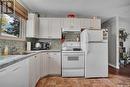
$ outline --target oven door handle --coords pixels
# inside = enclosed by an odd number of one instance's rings
[[[68,61],[78,61],[79,60],[79,56],[68,56]]]

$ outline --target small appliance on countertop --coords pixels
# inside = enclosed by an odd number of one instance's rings
[[[31,45],[31,50],[49,50],[51,47],[51,42],[37,42],[33,43],[33,41]]]

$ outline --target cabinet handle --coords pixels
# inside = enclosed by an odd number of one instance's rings
[[[18,67],[13,70],[11,71],[15,71],[21,68],[22,67]]]
[[[3,69],[1,70],[0,71],[1,72],[3,72],[7,69]]]

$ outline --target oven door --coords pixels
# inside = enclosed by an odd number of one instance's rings
[[[62,68],[65,68],[63,69],[68,68],[66,69],[70,68],[74,68],[72,69],[76,68],[74,69],[79,68],[84,68],[84,54],[80,53],[62,53]]]

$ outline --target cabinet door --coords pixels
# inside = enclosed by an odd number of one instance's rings
[[[61,53],[59,52],[50,52],[49,55],[49,74],[57,74],[61,75]]]
[[[96,20],[92,19],[88,19],[90,20],[90,28],[99,29],[101,29],[101,19],[94,19]]]
[[[39,36],[39,19],[36,15],[35,20],[35,37],[38,38]]]
[[[49,30],[48,32],[49,28],[49,20],[46,18],[40,18],[39,21],[39,38],[48,38]]]
[[[77,18],[73,19],[73,21],[74,27],[80,29],[80,19],[78,18]]]
[[[29,75],[28,75],[28,69],[29,69],[28,66],[29,65],[28,59],[21,61],[15,64],[15,68],[11,72],[12,72],[12,75],[11,76],[10,79],[14,80],[14,86],[12,86],[12,87],[28,87],[29,86]],[[13,66],[14,67],[14,66]],[[10,87],[11,87],[11,86]]]
[[[48,53],[42,53],[41,62],[41,77],[43,77],[47,75],[48,75]]]
[[[79,30],[80,28],[80,19],[74,18],[65,18],[64,21],[64,28],[63,26],[64,29],[67,28],[75,30]]]
[[[63,27],[64,28],[68,28],[73,27],[73,23],[71,18],[64,18]]]
[[[3,69],[0,69],[0,86],[3,87],[28,87],[28,80],[29,82],[28,77],[28,60],[24,60],[15,64],[11,65],[10,66]]]
[[[40,53],[36,55],[35,56],[35,60],[36,66],[35,64],[36,68],[35,70],[36,74],[36,83],[40,78],[40,73],[41,75],[40,70],[40,62],[41,54]]]
[[[30,81],[29,85],[31,85],[28,87],[35,87],[36,83],[37,83],[41,76],[40,73],[41,75],[40,70],[41,72],[40,68],[40,64],[41,60],[40,61],[41,55],[42,54],[38,54],[36,55],[35,55],[30,58],[29,59],[29,77]]]
[[[28,15],[27,26],[26,33],[26,37],[37,37],[38,35],[38,27],[39,23],[38,25],[39,21],[38,18],[36,14],[32,14],[32,13]]]
[[[36,63],[35,59],[36,61],[36,56],[33,56],[29,58],[29,87],[35,87],[36,83],[36,79],[37,77],[36,72],[37,74],[36,67]]]
[[[88,19],[82,18],[84,19],[80,19],[80,26],[81,28],[85,28],[89,29],[90,27],[90,20]]]
[[[58,18],[53,18],[49,19],[49,38],[61,38],[61,20]]]
[[[13,87],[14,83],[12,82],[15,82],[11,79],[10,78],[11,74],[12,75],[11,69],[10,71],[11,67],[6,67],[8,68],[0,69],[0,86],[3,87]],[[15,87],[15,86],[14,85],[14,87]]]
[[[33,27],[35,26],[34,23],[33,19],[31,20],[32,19],[29,20],[28,18],[27,23],[26,36],[27,37],[35,37],[35,33],[34,35],[35,32]]]

